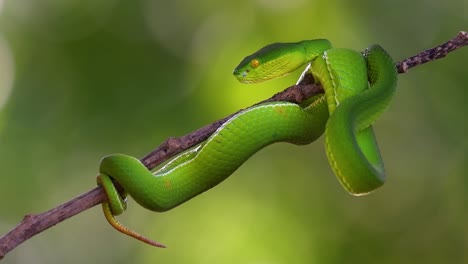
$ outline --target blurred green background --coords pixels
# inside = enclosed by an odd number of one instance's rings
[[[108,153],[120,152],[142,157],[169,136],[183,135],[239,109],[266,98],[293,83],[299,74],[255,86],[240,85],[230,74],[240,59],[266,44],[279,41],[295,41],[322,37],[330,39],[336,46],[361,50],[373,43],[379,43],[399,60],[450,39],[460,30],[468,30],[468,1],[364,1],[250,0],[246,1],[56,0],[0,0],[0,236],[14,227],[25,214],[42,212],[93,188],[100,158]],[[305,147],[283,144],[273,145],[259,152],[226,181],[212,190],[163,215],[147,211],[130,201],[129,211],[118,219],[130,227],[169,246],[166,250],[152,248],[120,234],[107,224],[99,207],[84,212],[28,241],[6,256],[2,263],[237,263],[257,264],[298,263],[468,263],[468,170],[467,75],[468,47],[450,54],[447,58],[415,68],[400,77],[396,99],[375,127],[386,166],[388,183],[370,196],[352,197],[346,193],[335,178],[326,159],[322,139]]]

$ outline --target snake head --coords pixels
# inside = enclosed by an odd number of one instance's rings
[[[284,76],[292,72],[313,60],[325,50],[330,49],[331,45],[329,41],[324,39],[317,39],[313,40],[307,40],[291,43],[274,43],[264,47],[252,54],[244,58],[234,70],[233,74],[240,82],[247,83],[256,83]]]
[[[233,73],[238,80],[243,83],[256,83],[280,77],[290,73],[305,64],[304,58],[305,58],[302,47],[296,43],[274,43],[264,47],[252,54],[244,58],[234,70]]]

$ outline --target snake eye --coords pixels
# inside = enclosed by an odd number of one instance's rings
[[[254,68],[258,67],[260,64],[259,60],[257,59],[253,59],[251,62],[251,66]]]

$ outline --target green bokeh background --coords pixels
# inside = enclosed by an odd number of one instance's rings
[[[241,85],[230,74],[242,57],[269,43],[326,37],[337,46],[361,50],[372,43],[381,43],[398,61],[447,40],[461,30],[468,30],[468,1],[339,1],[273,0],[225,1],[203,0],[192,1],[110,0],[2,0],[0,6],[0,233],[4,234],[18,223],[25,214],[43,212],[94,187],[99,159],[106,154],[120,152],[142,157],[167,137],[183,135],[239,109],[266,98],[294,82],[300,72],[289,77],[254,86]],[[251,264],[306,263],[468,263],[468,126],[467,119],[468,47],[441,60],[415,68],[400,77],[396,97],[390,108],[375,126],[388,177],[386,185],[368,197],[349,196],[338,183],[327,162],[322,139],[305,147],[283,144],[273,145],[259,152],[226,181],[212,190],[169,212],[162,214],[142,210],[131,200],[128,212],[119,218],[126,225],[169,246],[167,250],[155,249],[119,234],[108,225],[98,207],[88,210],[26,242],[8,255],[2,263],[243,263]]]

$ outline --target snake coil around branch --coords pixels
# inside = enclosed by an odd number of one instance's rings
[[[106,196],[101,187],[97,187],[77,197],[43,213],[26,215],[22,221],[10,231],[0,238],[0,260],[9,252],[28,239],[57,224],[106,200]],[[169,138],[158,147],[140,160],[149,169],[153,168],[172,157],[204,141],[219,127],[230,118],[241,110],[203,127],[182,137],[173,138]],[[461,31],[452,39],[436,47],[425,50],[416,55],[403,60],[397,63],[396,66],[398,73],[406,73],[409,69],[428,62],[445,57],[449,53],[464,46],[468,45],[468,33],[465,31]],[[300,84],[292,86],[266,100],[255,104],[277,101],[286,101],[299,104],[308,98],[323,93],[323,89],[320,85],[309,82],[307,76]]]

